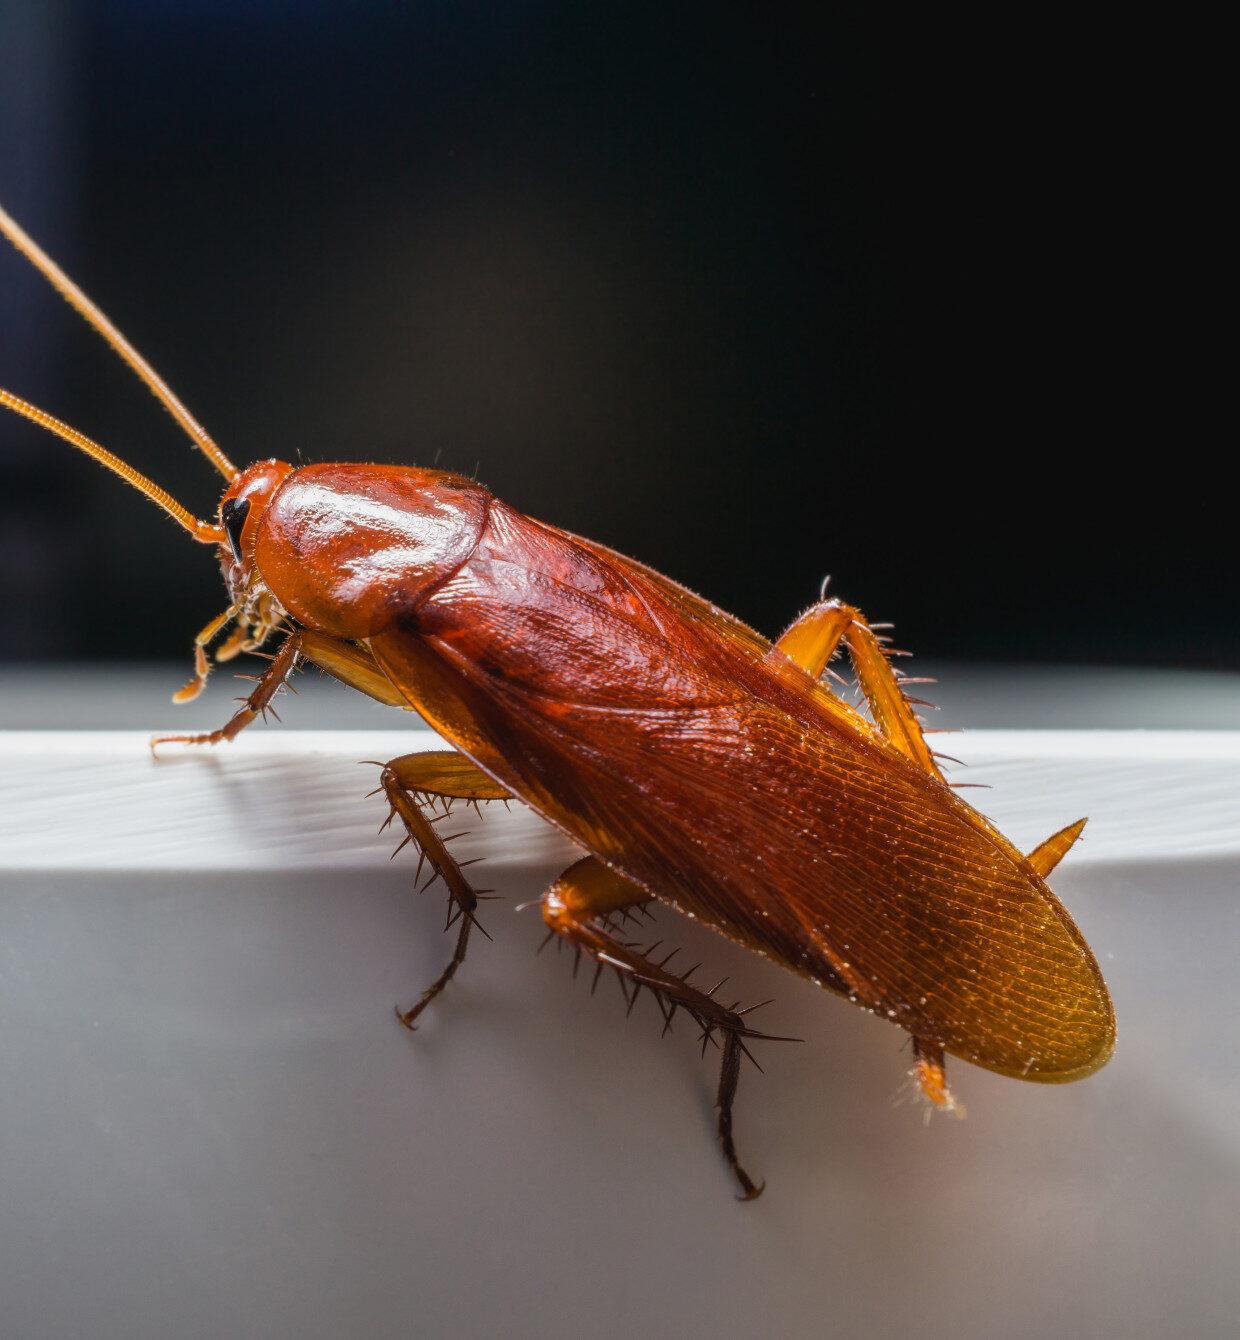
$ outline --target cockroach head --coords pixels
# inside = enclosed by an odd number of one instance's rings
[[[223,576],[233,599],[238,600],[249,587],[252,576],[255,539],[259,523],[275,491],[294,468],[289,464],[273,458],[252,465],[237,475],[223,495],[219,509],[220,524],[226,536],[218,551]]]

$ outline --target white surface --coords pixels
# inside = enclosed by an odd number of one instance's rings
[[[359,760],[430,745],[427,733],[307,734],[253,731],[229,749],[152,759],[140,734],[0,735],[0,1297],[7,1336],[818,1336],[1234,1336],[1240,1308],[1236,1226],[1240,1202],[1240,901],[1240,737],[1197,734],[962,734],[947,747],[974,766],[954,775],[995,789],[965,793],[1026,847],[1085,812],[1092,825],[1053,881],[1096,949],[1115,995],[1121,1038],[1114,1062],[1079,1085],[1043,1088],[953,1066],[970,1118],[929,1123],[900,1097],[909,1060],[900,1033],[667,913],[653,932],[727,974],[746,1001],[777,997],[762,1022],[807,1041],[763,1049],[766,1076],[744,1075],[737,1114],[741,1155],[769,1189],[754,1205],[737,1205],[712,1136],[713,1063],[700,1061],[687,1031],[661,1041],[654,1005],[643,1001],[627,1024],[614,983],[573,983],[567,957],[533,959],[540,919],[494,902],[462,975],[411,1038],[390,1017],[447,959],[440,894],[410,895],[413,860],[374,834],[384,810]],[[529,815],[493,808],[460,847],[512,903],[534,897],[572,851]]]
[[[116,871],[378,870],[385,866],[391,843],[375,841],[375,827],[387,811],[379,799],[362,800],[377,784],[378,768],[358,763],[445,745],[423,727],[401,731],[306,732],[252,729],[227,746],[204,750],[164,744],[152,759],[145,732],[0,733],[0,869]],[[1091,823],[1072,856],[1073,865],[1240,852],[1240,733],[1172,732],[1044,732],[988,731],[955,735],[946,748],[967,767],[947,767],[951,780],[969,784],[965,799],[992,817],[1019,846],[1029,849],[1069,821],[1088,814]],[[571,861],[574,848],[531,815],[493,807],[485,831],[471,819],[483,851],[506,865]]]

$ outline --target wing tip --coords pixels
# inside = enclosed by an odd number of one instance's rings
[[[1057,1048],[1052,1044],[1039,1051],[1016,1057],[991,1057],[962,1054],[961,1058],[988,1070],[1009,1077],[1042,1084],[1066,1084],[1089,1077],[1104,1067],[1113,1056],[1116,1045],[1116,1024],[1109,997],[1104,995],[1105,1012],[1097,1027],[1083,1037],[1078,1034],[1069,1041],[1068,1045]]]

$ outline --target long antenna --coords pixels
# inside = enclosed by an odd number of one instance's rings
[[[240,473],[219,447],[142,355],[135,349],[94,302],[77,286],[4,209],[0,206],[0,232],[52,285],[60,294],[103,338],[144,383],[224,478],[232,481]]]
[[[196,539],[205,543],[224,543],[226,538],[223,527],[199,520],[165,491],[119,457],[60,420],[8,391],[0,386],[0,405],[41,426],[91,457],[137,489],[174,519]]]

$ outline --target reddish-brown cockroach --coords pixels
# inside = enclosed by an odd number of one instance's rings
[[[0,402],[108,466],[218,553],[231,604],[196,637],[194,677],[176,698],[190,699],[208,676],[208,647],[231,625],[217,661],[280,638],[277,652],[241,710],[217,732],[170,740],[212,744],[230,739],[262,713],[301,659],[388,705],[415,708],[457,751],[404,755],[382,766],[381,785],[390,813],[449,892],[458,937],[448,967],[399,1018],[408,1029],[463,963],[480,898],[432,824],[431,805],[518,798],[586,849],[540,901],[548,931],[618,975],[629,1002],[648,989],[669,1022],[681,1010],[722,1050],[717,1124],[724,1155],[747,1199],[761,1191],[741,1167],[733,1144],[732,1109],[742,1057],[758,1033],[736,1005],[727,1006],[620,937],[624,916],[654,898],[910,1032],[921,1093],[938,1108],[954,1107],[944,1076],[945,1052],[1013,1078],[1058,1083],[1089,1075],[1107,1060],[1115,1043],[1112,1005],[1090,948],[1044,881],[1081,832],[1080,820],[1023,855],[944,781],[883,640],[855,609],[823,595],[774,644],[673,581],[615,552],[515,512],[470,479],[435,470],[347,463],[297,468],[272,458],[239,472],[155,372],[97,308],[2,210],[0,229],[143,380],[227,481],[215,522],[201,521],[132,467],[67,425],[2,389]],[[874,721],[842,702],[823,682],[829,661],[845,646]]]

